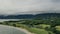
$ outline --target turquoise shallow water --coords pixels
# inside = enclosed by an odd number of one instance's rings
[[[15,28],[8,27],[0,26],[0,34],[27,34]]]

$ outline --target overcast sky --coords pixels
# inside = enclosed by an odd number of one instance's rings
[[[41,13],[46,11],[51,12],[55,12],[53,11],[59,12],[60,10],[60,0],[0,0],[0,16],[2,14],[6,15],[15,14],[26,14],[27,13],[28,14],[32,14]]]

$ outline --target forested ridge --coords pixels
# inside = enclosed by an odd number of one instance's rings
[[[43,13],[39,14],[35,14],[37,15],[29,14],[25,14],[15,15],[11,15],[3,16],[5,15],[0,15],[0,19],[33,19],[34,17],[34,19],[39,17],[40,18],[45,18],[54,17],[58,17],[59,18],[60,17],[60,13]]]

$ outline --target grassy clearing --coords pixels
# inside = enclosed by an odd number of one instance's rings
[[[60,26],[56,26],[56,28],[59,32],[60,30]]]
[[[45,29],[46,27],[50,28],[50,25],[43,24],[39,24],[41,25],[39,26]]]
[[[34,33],[37,34],[48,34],[48,32],[43,29],[32,28],[31,27],[29,31]]]

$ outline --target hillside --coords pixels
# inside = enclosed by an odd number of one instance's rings
[[[47,18],[56,17],[60,17],[60,13],[41,13],[43,14],[38,14],[34,15],[30,14],[20,15],[7,15],[9,16],[0,15],[0,19],[28,19],[39,18]]]

